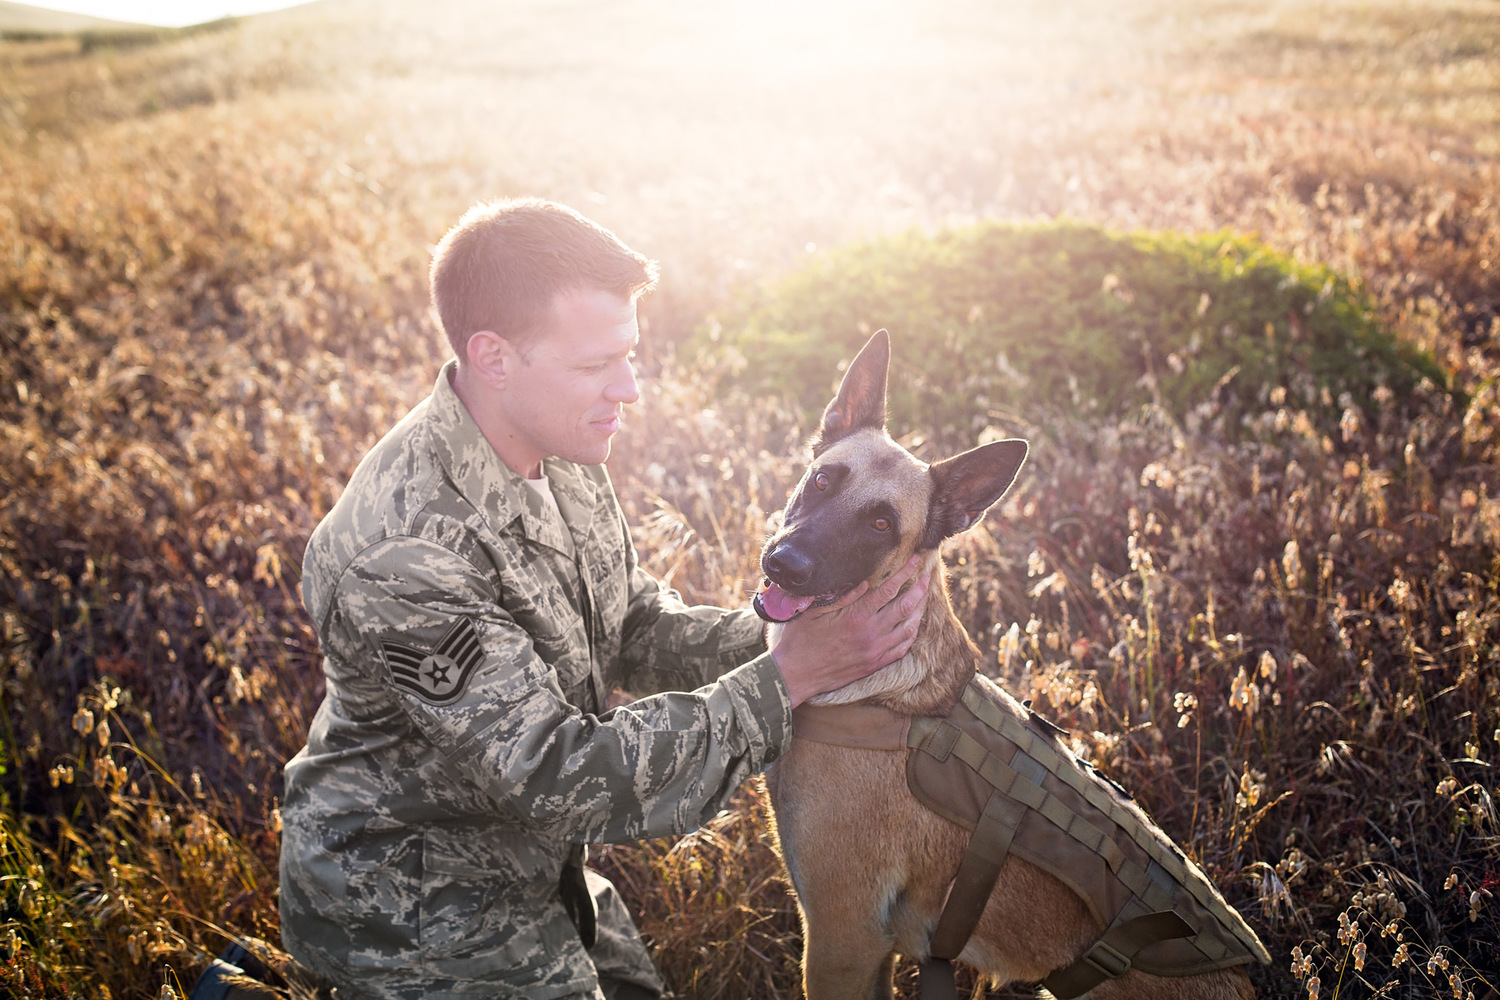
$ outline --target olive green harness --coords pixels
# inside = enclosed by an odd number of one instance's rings
[[[1131,802],[1126,792],[1073,755],[1058,737],[1061,731],[1034,713],[1024,712],[988,678],[976,676],[944,717],[908,717],[876,705],[800,706],[793,715],[796,738],[872,749],[907,750],[907,787],[927,809],[973,832],[922,964],[922,991],[927,1000],[954,997],[951,962],[962,951],[979,920],[1006,857],[1018,856],[1061,880],[1083,901],[1105,932],[1074,962],[1050,974],[1042,984],[1061,1000],[1076,997],[1132,968],[1157,976],[1190,976],[1271,958],[1257,937],[1194,863]]]

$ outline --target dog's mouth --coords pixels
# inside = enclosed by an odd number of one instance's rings
[[[767,622],[784,623],[789,621],[811,608],[825,606],[836,602],[840,595],[832,594],[803,596],[792,594],[767,578],[761,591],[755,595],[752,605],[758,616]]]

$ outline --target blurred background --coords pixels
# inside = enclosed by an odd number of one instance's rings
[[[1263,934],[1277,964],[1256,974],[1264,996],[1491,996],[1500,980],[1493,762],[1500,736],[1500,488],[1495,471],[1500,386],[1500,7],[1490,0],[1048,0],[819,0],[324,0],[246,17],[164,15],[145,26],[0,3],[0,605],[4,699],[0,979],[15,995],[153,997],[185,988],[231,934],[274,941],[279,773],[322,695],[316,646],[296,592],[303,545],[365,449],[428,390],[446,352],[427,311],[429,249],[475,200],[532,194],[571,204],[662,264],[662,286],[642,303],[644,396],[610,464],[645,561],[693,600],[744,604],[767,521],[796,479],[816,411],[864,334],[888,325],[913,407],[893,414],[893,430],[928,460],[989,434],[1028,436],[1034,457],[1007,506],[948,552],[955,595],[996,676],[1069,728],[1077,748],[1131,788]],[[747,787],[741,806],[689,838],[599,852],[630,897],[675,989],[692,997],[762,997],[793,991],[800,945],[794,905],[770,849],[762,792]],[[1064,390],[1023,392],[1047,371]]]

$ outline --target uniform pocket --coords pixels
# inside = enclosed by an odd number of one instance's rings
[[[420,942],[424,974],[474,984],[502,984],[515,989],[556,982],[571,982],[587,975],[587,960],[578,944],[577,932],[562,909],[555,885],[542,878],[521,876],[522,869],[534,870],[540,858],[512,858],[495,849],[495,832],[436,830],[425,834],[420,909]]]
[[[569,630],[561,642],[549,647],[540,642],[536,643],[538,651],[552,666],[556,674],[559,685],[570,700],[577,704],[576,698],[587,689],[585,686],[591,675],[588,638],[580,619],[575,627]]]
[[[462,838],[439,830],[424,835],[419,922],[420,948],[425,972],[462,979],[522,966],[539,955],[541,944],[534,921],[527,919],[521,889],[515,882],[515,872],[474,856],[472,837],[466,850]]]

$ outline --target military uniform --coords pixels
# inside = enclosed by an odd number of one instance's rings
[[[304,560],[303,593],[323,650],[327,692],[302,750],[286,765],[280,900],[284,946],[299,962],[341,984],[341,996],[457,998],[594,996],[596,973],[559,896],[559,876],[573,844],[637,840],[690,831],[722,809],[738,786],[784,751],[791,739],[791,704],[756,617],[749,612],[687,606],[641,568],[606,470],[548,458],[544,464],[559,509],[556,513],[495,454],[450,385],[451,361],[430,395],[379,442],[359,465],[341,499],[312,535]],[[605,697],[616,688],[650,696],[606,712]]]

